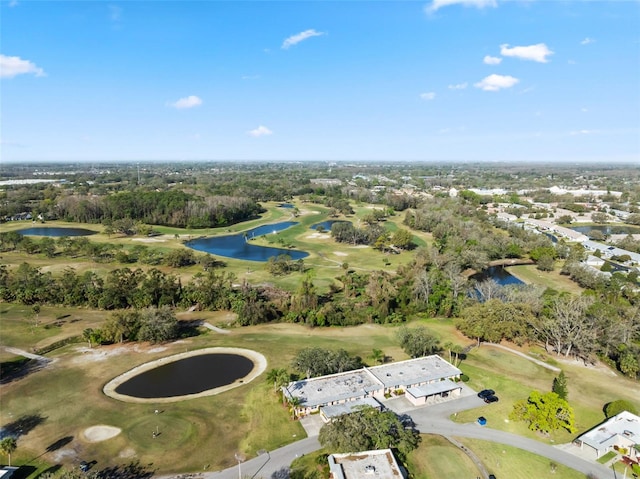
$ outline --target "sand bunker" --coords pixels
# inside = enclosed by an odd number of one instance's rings
[[[118,435],[121,431],[121,429],[116,427],[103,425],[98,425],[87,428],[83,432],[83,438],[89,442],[100,442],[109,439]]]

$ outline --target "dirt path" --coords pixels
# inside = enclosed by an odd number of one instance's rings
[[[561,368],[556,367],[534,358],[526,354],[503,345],[492,343],[484,342],[483,345],[491,346],[508,351],[521,357],[537,364],[545,368],[559,373],[561,370]]]
[[[17,355],[36,360],[41,361],[48,363],[53,361],[52,359],[39,355],[35,354],[16,348],[4,346],[2,348],[7,352]]]

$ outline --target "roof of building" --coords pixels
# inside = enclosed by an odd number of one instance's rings
[[[381,389],[382,385],[364,369],[360,369],[336,374],[292,382],[285,389],[285,394],[299,398],[301,406],[310,407],[326,404],[335,401],[344,400],[360,396],[365,396],[368,392]]]
[[[365,397],[368,393],[386,388],[403,387],[413,386],[417,384],[460,375],[460,370],[436,355],[432,355],[388,364],[293,382],[289,383],[283,390],[286,396],[299,398],[301,407],[317,407],[336,401]]]
[[[627,411],[624,411],[577,438],[584,443],[600,451],[617,443],[619,439],[624,438],[634,444],[640,444],[640,417]]]
[[[449,379],[445,379],[445,380],[416,387],[412,387],[407,389],[408,393],[417,398],[422,397],[427,397],[433,395],[455,390],[455,389],[459,389],[462,387]]]
[[[328,460],[331,474],[334,479],[403,479],[403,474],[390,448],[381,450],[366,451],[354,453],[336,454],[329,455]]]
[[[378,401],[371,397],[366,397],[364,398],[358,399],[346,402],[341,404],[329,406],[323,406],[321,409],[323,415],[327,418],[331,418],[354,412],[357,408],[369,406],[380,410],[382,406]]]
[[[369,368],[369,371],[386,387],[405,386],[409,386],[424,382],[461,375],[461,371],[437,355],[432,355],[394,363],[386,364]]]

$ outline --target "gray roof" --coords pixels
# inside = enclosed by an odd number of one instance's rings
[[[619,441],[626,441],[635,444],[640,444],[640,417],[625,411],[623,411],[595,428],[580,436],[579,440],[599,451],[603,451],[609,447],[619,443]]]
[[[394,387],[398,386],[407,387],[422,383],[460,375],[461,371],[437,355],[433,355],[369,368],[369,371],[381,382],[387,387]]]
[[[370,397],[365,397],[367,398],[358,399],[346,402],[341,404],[329,406],[322,406],[321,410],[325,417],[330,418],[352,413],[357,407],[369,406],[374,408],[381,409],[382,405],[376,400]]]
[[[427,397],[433,395],[455,390],[456,389],[461,389],[460,385],[448,379],[436,382],[417,387],[408,388],[408,392],[416,398],[421,397]]]
[[[331,473],[334,479],[403,479],[402,472],[390,448],[381,450],[368,451],[340,454],[331,454],[328,458]]]

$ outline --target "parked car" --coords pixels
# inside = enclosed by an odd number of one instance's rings
[[[496,476],[493,474],[489,474],[488,479],[496,479]]]
[[[478,397],[483,399],[487,397],[492,396],[495,394],[495,391],[491,389],[484,389],[477,394]]]
[[[79,465],[79,467],[82,472],[86,472],[90,469],[90,465],[85,461],[81,461]]]
[[[499,398],[498,397],[494,395],[490,395],[483,398],[485,403],[491,404],[490,403],[498,402],[499,400]]]

